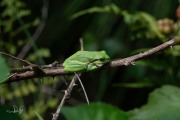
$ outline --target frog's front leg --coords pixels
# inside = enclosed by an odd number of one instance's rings
[[[86,64],[87,68],[87,71],[93,70],[99,68],[103,65],[102,61],[99,60],[101,59],[97,59],[93,60],[89,62]]]

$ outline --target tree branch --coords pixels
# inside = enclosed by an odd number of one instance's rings
[[[110,67],[119,67],[124,65],[126,66],[134,64],[134,62],[143,58],[147,57],[156,53],[164,50],[170,47],[175,45],[180,44],[180,37],[174,37],[174,38],[162,44],[147,51],[125,58],[113,61],[105,65],[105,66]],[[63,67],[41,67],[43,68],[39,67],[42,69],[43,73],[41,72],[30,70],[18,72],[14,72],[12,73],[16,73],[5,82],[5,83],[9,83],[18,81],[32,78],[36,78],[50,76],[62,75],[67,74],[64,71]],[[18,69],[22,69],[24,68],[20,68]]]
[[[154,54],[170,47],[175,45],[180,44],[180,37],[176,37],[158,46],[144,52],[138,53],[140,54],[135,55],[125,58],[113,61],[110,63],[109,64],[110,67],[116,67],[124,65],[126,66],[134,64],[134,62],[141,59]]]

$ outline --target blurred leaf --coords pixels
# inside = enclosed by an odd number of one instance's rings
[[[167,85],[165,85],[161,88],[157,89],[150,94],[149,96],[148,103],[142,107],[141,108],[130,111],[131,116],[131,120],[180,120],[180,113],[179,115],[180,107],[180,90],[178,87]]]
[[[26,84],[24,84],[20,86],[21,94],[25,96],[28,96],[26,95],[30,94],[30,90],[28,88]]]
[[[71,108],[73,107],[64,107],[62,110],[63,113],[68,120],[128,120],[128,117],[125,112],[122,111],[114,107],[113,107],[110,105],[105,104],[101,103],[92,103],[94,104],[86,105],[82,105],[77,107]]]
[[[180,46],[173,46],[171,50],[170,48],[167,52],[168,54],[172,54],[174,56],[180,56]]]
[[[57,98],[54,98],[50,99],[47,103],[48,107],[52,108],[56,107],[59,101],[59,99]]]
[[[121,10],[119,7],[114,4],[110,4],[103,7],[94,7],[84,10],[81,11],[71,16],[71,19],[74,19],[81,16],[86,14],[97,13],[111,13],[116,14],[123,15],[125,23],[128,24],[131,29],[137,32],[134,34],[140,38],[142,38],[144,36],[147,38],[152,38],[157,37],[162,40],[166,40],[166,38],[159,30],[157,26],[157,20],[151,15],[145,12],[138,12],[131,14],[125,10]]]
[[[32,25],[35,26],[36,26],[40,24],[40,20],[41,19],[37,18],[34,20]]]
[[[157,24],[157,20],[151,15],[147,13],[143,12],[137,12],[133,14],[128,13],[127,11],[123,11],[122,14],[124,16],[124,20],[126,24],[128,24],[130,28],[134,31],[139,31],[136,33],[140,35],[138,36],[145,36],[147,38],[152,38],[156,36],[162,40],[165,40],[166,38],[158,29]]]
[[[40,58],[44,58],[42,57],[46,58],[50,56],[50,53],[49,49],[43,48],[41,48],[36,51],[35,52],[35,53],[30,54],[27,58],[27,60],[32,61],[36,61]]]
[[[97,13],[109,13],[120,14],[121,13],[121,9],[117,6],[115,4],[111,4],[103,7],[94,7],[84,10],[81,11],[76,13],[70,17],[72,18],[70,19],[74,19],[81,16],[86,14]]]
[[[15,97],[21,97],[23,95],[20,89],[15,89],[14,92],[13,92]]]
[[[0,83],[4,82],[8,79],[10,72],[8,67],[6,63],[4,58],[1,56],[0,57],[0,67],[1,65],[0,70]]]
[[[36,21],[31,22],[27,23],[22,26],[21,26],[15,30],[13,31],[11,31],[10,35],[13,37],[21,33],[22,31],[23,33],[25,29],[26,30],[36,25],[34,24],[37,24]],[[38,22],[38,21],[37,20],[37,22]]]

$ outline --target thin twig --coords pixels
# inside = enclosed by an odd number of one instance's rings
[[[27,61],[22,59],[9,54],[2,52],[0,52],[0,54],[4,55],[11,58],[19,61],[31,66],[34,65],[36,64],[33,64]]]
[[[14,73],[20,73],[25,72],[31,70],[32,70],[32,66],[24,66],[21,68],[10,68],[10,71]],[[62,67],[62,65],[61,65],[56,61],[52,63],[51,64],[39,66],[39,68],[43,69],[48,68],[54,69]]]
[[[146,57],[154,54],[163,50],[167,48],[172,47],[172,46],[180,43],[180,39],[179,37],[175,37],[175,38],[164,43],[158,46],[144,52],[139,53],[139,54],[131,56],[126,58],[113,61],[108,64],[108,66],[112,67],[116,67],[124,65],[126,65],[124,66],[133,65],[135,61],[139,60]]]
[[[85,89],[78,74],[76,72],[75,75],[77,78],[83,90],[87,103],[88,104],[89,104],[89,100]]]
[[[52,120],[57,120],[57,118],[58,118],[62,108],[66,100],[70,95],[71,92],[73,88],[76,84],[75,85],[76,80],[79,80],[80,83],[86,98],[88,105],[89,103],[89,101],[84,87],[80,79],[78,74],[75,73],[75,75],[72,80],[70,84],[66,90],[65,89],[64,95],[56,111],[57,112],[53,114],[53,116]]]
[[[83,51],[84,51],[84,49],[83,38],[81,37],[79,41],[80,41],[80,50]]]
[[[113,61],[105,65],[105,66],[110,67],[119,67],[125,65],[125,66],[130,65],[131,65],[136,61],[148,56],[152,55],[156,53],[164,50],[170,47],[180,43],[180,38],[178,37],[179,38],[175,38],[160,45],[147,51],[139,53],[140,54],[135,55],[125,58]],[[42,68],[42,69],[44,73],[45,74],[39,74],[35,71],[28,71],[30,70],[20,73],[19,73],[13,76],[6,81],[6,83],[14,82],[27,79],[34,78],[50,76],[63,75],[67,74],[66,72],[65,74],[63,67],[59,67],[53,68],[53,67],[51,68]]]
[[[72,90],[75,85],[75,83],[77,79],[77,78],[78,77],[74,76],[70,84],[66,90],[65,89],[65,93],[56,111],[57,112],[53,114],[53,116],[52,120],[57,120],[57,118],[58,118],[61,111],[62,107],[64,104],[66,99],[69,97]]]

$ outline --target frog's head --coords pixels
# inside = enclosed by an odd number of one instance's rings
[[[100,53],[99,51],[97,55],[96,53],[95,59],[87,64],[88,69],[86,70],[93,70],[101,67],[106,63],[110,61],[110,57],[107,55],[105,51],[100,51]]]
[[[104,50],[99,52],[101,53],[101,56],[100,61],[104,63],[106,63],[110,61],[110,58]]]

